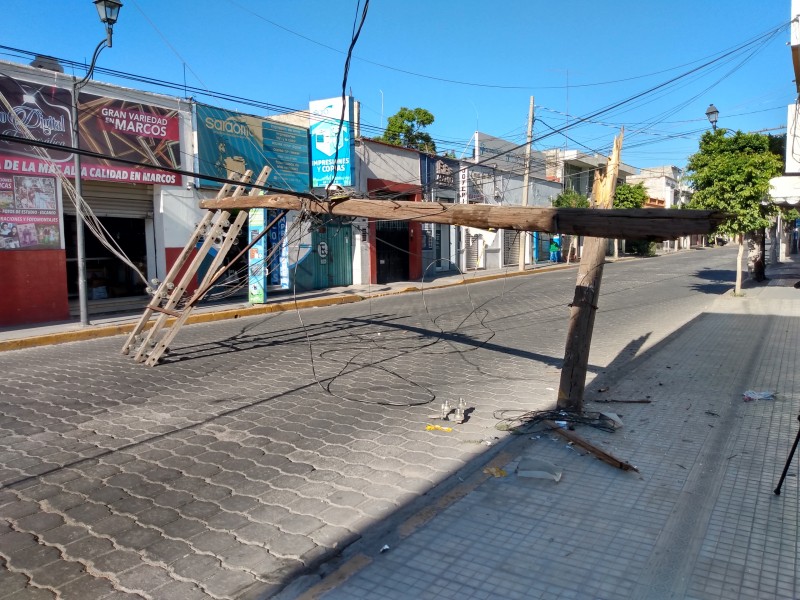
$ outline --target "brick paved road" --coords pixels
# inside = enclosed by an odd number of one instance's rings
[[[555,396],[575,271],[565,271],[387,298],[357,304],[186,327],[165,364],[151,370],[119,354],[121,337],[0,354],[3,382],[0,419],[0,598],[243,598],[269,596],[306,569],[427,501],[424,495],[453,474],[471,467],[488,451],[482,440],[503,436],[492,413],[499,409],[531,409],[549,407]],[[591,358],[590,376],[614,370],[699,314],[717,295],[728,289],[735,250],[720,248],[607,266]],[[469,421],[452,433],[424,431],[444,398],[452,402],[461,397],[473,408]]]

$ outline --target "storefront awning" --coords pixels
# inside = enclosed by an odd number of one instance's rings
[[[772,202],[778,205],[788,205],[792,206],[800,204],[800,176],[781,176],[770,179],[770,190],[769,194]]]

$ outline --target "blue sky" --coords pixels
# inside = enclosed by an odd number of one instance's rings
[[[704,112],[711,102],[720,110],[719,127],[752,131],[785,127],[787,107],[796,97],[789,46],[790,0],[673,0],[669,2],[618,0],[612,2],[516,0],[450,2],[442,0],[372,0],[350,67],[347,87],[362,104],[363,135],[379,135],[385,120],[402,106],[427,108],[437,119],[429,129],[440,151],[464,152],[475,130],[524,143],[529,100],[533,94],[536,106],[535,138],[573,123],[569,130],[537,141],[533,148],[561,147],[606,152],[621,125],[626,127],[623,161],[638,168],[672,163],[682,167],[708,125]],[[111,49],[103,50],[97,66],[244,97],[288,109],[307,110],[309,100],[338,96],[341,92],[345,54],[351,38],[358,0],[297,0],[290,2],[256,0],[124,0]],[[104,33],[91,0],[5,0],[1,45],[87,63]],[[178,96],[184,92],[115,79],[99,72],[96,79]],[[250,106],[188,94],[201,101],[252,114],[270,113]],[[576,121],[640,94],[637,99],[576,125]],[[27,63],[24,56],[0,49],[0,59]]]

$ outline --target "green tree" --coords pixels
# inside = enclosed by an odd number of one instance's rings
[[[613,208],[618,209],[638,209],[643,207],[649,196],[643,182],[640,182],[634,185],[623,183],[617,185],[613,201]],[[631,248],[635,254],[642,256],[651,256],[655,254],[655,243],[644,241],[625,242],[626,249]],[[618,258],[619,252],[619,240],[615,239],[613,242],[613,248],[614,258]]]
[[[423,129],[433,123],[436,118],[428,110],[421,108],[410,109],[402,106],[399,111],[388,119],[384,134],[379,139],[384,142],[394,145],[411,148],[430,153],[436,153],[436,146],[430,135]]]
[[[554,198],[552,202],[553,207],[560,208],[589,208],[590,204],[587,198],[576,191],[571,189],[567,189]]]
[[[642,208],[649,197],[643,182],[640,182],[635,185],[630,185],[626,183],[618,184],[615,193],[613,203],[613,208],[618,209],[635,209]]]
[[[718,227],[718,232],[736,237],[739,245],[737,260],[735,294],[741,294],[741,260],[744,250],[744,237],[748,234],[753,266],[751,274],[755,279],[763,278],[764,259],[755,250],[759,233],[763,238],[763,231],[770,223],[769,215],[775,212],[775,205],[761,203],[769,191],[769,179],[781,173],[781,159],[770,150],[770,140],[766,135],[737,131],[730,136],[725,128],[702,134],[698,152],[689,157],[687,168],[688,179],[694,190],[690,208],[718,210],[726,212],[730,216]]]

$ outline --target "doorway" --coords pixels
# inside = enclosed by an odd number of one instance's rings
[[[406,281],[409,277],[409,232],[408,221],[394,221],[378,220],[376,224],[376,249],[377,271],[377,282],[382,284],[398,281]]]

